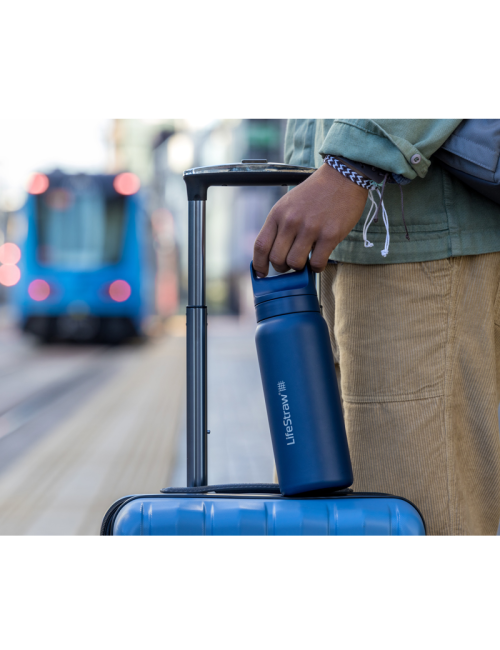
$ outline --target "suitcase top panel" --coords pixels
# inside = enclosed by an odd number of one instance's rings
[[[403,499],[389,496],[360,496],[296,499],[289,499],[273,495],[211,495],[138,495],[122,500],[110,524],[113,535],[168,535],[172,536],[193,535],[260,535],[425,535],[425,526],[416,508]]]

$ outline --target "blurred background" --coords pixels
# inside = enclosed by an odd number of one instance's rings
[[[185,485],[185,309],[187,293],[187,197],[182,172],[191,167],[223,164],[249,158],[283,162],[285,119],[211,120],[0,120],[0,534],[98,534],[101,520],[111,503],[125,494],[154,492],[167,485]],[[254,344],[255,320],[249,273],[254,241],[272,205],[282,196],[284,188],[224,188],[210,188],[207,204],[207,300],[209,311],[209,483],[273,481],[273,458]]]

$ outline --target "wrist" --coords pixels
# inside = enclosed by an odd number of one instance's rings
[[[331,186],[333,185],[340,186],[351,195],[362,195],[366,199],[369,190],[370,189],[357,184],[347,177],[334,167],[331,166],[325,161],[318,170],[319,174],[324,177],[324,182]]]
[[[354,184],[366,190],[370,190],[374,184],[379,182],[370,176],[374,175],[364,174],[353,166],[355,165],[348,165],[343,159],[330,155],[326,155],[324,159],[326,165],[333,169]],[[382,182],[384,179],[382,176]]]
[[[366,179],[373,181],[373,186],[381,186],[385,181],[391,184],[406,185],[410,183],[411,179],[406,178],[400,174],[387,171],[373,165],[354,161],[343,156],[328,154],[323,158],[331,164],[334,159],[336,163],[344,165],[353,172],[361,176]],[[372,189],[369,185],[367,189]]]

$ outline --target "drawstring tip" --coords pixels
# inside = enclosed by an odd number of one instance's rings
[[[381,251],[381,254],[384,258],[385,257],[387,256],[389,251],[385,249]]]
[[[407,241],[410,241],[410,238],[408,233],[407,232],[406,237]]]

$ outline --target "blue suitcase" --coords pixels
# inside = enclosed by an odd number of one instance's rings
[[[189,210],[189,278],[187,320],[187,466],[188,488],[166,488],[158,494],[126,496],[114,503],[107,512],[102,523],[101,535],[421,535],[425,535],[425,524],[417,508],[402,497],[375,493],[356,493],[351,490],[324,491],[290,497],[281,496],[277,484],[244,484],[207,486],[207,310],[205,302],[205,231],[207,191],[210,186],[227,186],[296,185],[306,179],[315,169],[259,161],[244,161],[239,164],[191,169],[184,174],[188,192]]]
[[[208,486],[204,495],[201,491],[185,492],[180,489],[170,491],[166,494],[129,496],[119,500],[110,508],[103,521],[101,535],[380,535],[425,535],[425,526],[418,510],[409,502],[401,498],[382,494],[345,492],[330,496],[316,497],[284,497],[275,491],[276,486],[272,484],[268,486]]]

